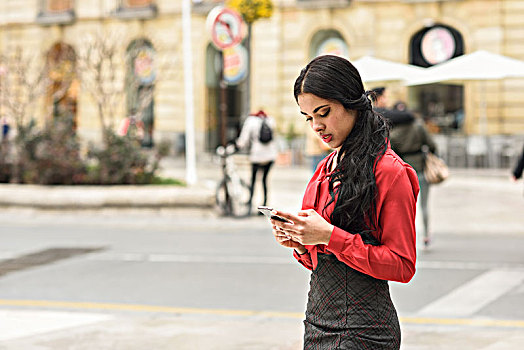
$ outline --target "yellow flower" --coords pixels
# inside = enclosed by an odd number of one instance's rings
[[[231,8],[234,9],[240,13],[245,21],[250,24],[261,18],[267,18],[271,17],[273,10],[273,4],[271,0],[227,0],[226,5]]]

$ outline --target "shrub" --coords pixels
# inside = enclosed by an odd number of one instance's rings
[[[5,140],[0,141],[0,183],[5,183],[9,182],[11,178],[12,168],[12,163],[9,156],[10,152],[10,144]]]
[[[18,149],[18,165],[21,176],[21,182],[28,183],[54,185],[59,184],[78,184],[83,183],[86,173],[86,168],[80,154],[80,144],[77,136],[73,129],[73,119],[69,117],[59,117],[47,123],[42,130],[37,130],[33,122],[26,127],[20,128],[15,142]]]
[[[88,176],[88,182],[96,184],[145,184],[152,183],[159,166],[160,160],[168,154],[169,150],[169,143],[163,142],[153,150],[147,151],[141,147],[140,140],[133,134],[122,136],[116,134],[111,130],[106,130],[104,146],[100,148],[91,143],[89,147],[88,157],[93,165],[90,169]]]
[[[162,142],[153,149],[143,149],[135,133],[130,133],[125,136],[120,136],[108,129],[104,134],[104,141],[101,146],[89,145],[86,158],[81,156],[79,139],[73,128],[73,119],[59,116],[39,130],[33,121],[24,126],[18,126],[17,134],[12,145],[6,141],[0,143],[0,182],[9,182],[54,185],[91,184],[153,184],[159,182],[159,178],[154,175],[158,170],[161,159],[169,153],[170,144],[166,141]]]

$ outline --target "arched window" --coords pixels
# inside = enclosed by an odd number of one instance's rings
[[[207,102],[206,111],[206,127],[207,131],[206,146],[208,150],[213,150],[219,145],[225,145],[228,141],[236,139],[240,131],[245,105],[245,94],[247,90],[245,81],[240,82],[232,85],[228,84],[224,81],[223,63],[224,59],[222,52],[217,50],[212,44],[209,44],[206,50],[206,98]]]
[[[144,137],[142,143],[143,147],[153,147],[154,115],[154,86],[156,78],[156,72],[154,64],[156,53],[151,42],[146,39],[136,39],[129,44],[126,51],[127,55],[126,86],[126,103],[128,116],[134,116],[137,120],[141,120],[144,125]]]
[[[64,43],[55,43],[48,52],[46,58],[47,70],[50,80],[50,84],[47,95],[47,105],[51,108],[51,113],[54,118],[63,117],[72,118],[74,127],[76,127],[77,101],[79,86],[79,82],[76,75],[76,54],[74,50],[71,46]]]
[[[330,29],[328,30],[323,30],[316,32],[311,41],[309,54],[311,58],[324,54],[331,54],[338,55],[343,57],[348,58],[348,46],[346,42],[342,36],[339,32],[335,30]]]

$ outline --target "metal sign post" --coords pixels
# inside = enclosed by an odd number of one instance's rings
[[[220,124],[220,142],[224,147],[227,142],[227,90],[227,86],[238,84],[245,76],[246,69],[245,65],[246,57],[245,49],[240,44],[244,36],[244,23],[240,14],[234,10],[221,6],[217,6],[209,12],[206,21],[206,26],[210,34],[211,40],[213,44],[222,54],[222,63],[219,86],[220,88],[220,106],[219,110]]]
[[[185,96],[186,126],[185,150],[186,164],[186,181],[188,185],[194,185],[197,181],[196,163],[195,140],[194,105],[193,88],[192,56],[191,33],[191,0],[183,0],[182,9],[183,44],[184,66]]]

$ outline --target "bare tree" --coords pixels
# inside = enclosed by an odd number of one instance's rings
[[[14,123],[17,136],[14,141],[14,147],[8,147],[12,160],[13,172],[11,182],[20,182],[24,158],[28,151],[25,147],[25,138],[33,131],[33,127],[36,123],[36,108],[42,97],[50,93],[51,100],[59,100],[65,95],[71,83],[72,74],[64,74],[62,80],[58,81],[53,78],[52,68],[42,59],[43,55],[25,52],[21,47],[17,47],[8,54],[0,55],[0,115],[6,117]],[[44,111],[47,116],[53,107],[48,105],[48,111]],[[51,84],[54,84],[54,89],[50,90]]]
[[[51,100],[59,100],[65,96],[74,78],[74,67],[66,65],[54,66],[49,64],[49,62],[42,59],[43,55],[26,52],[20,47],[16,47],[11,54],[0,55],[0,113],[5,116],[14,121],[16,129],[19,130],[27,124],[30,120],[35,118],[35,111],[38,104],[43,96],[50,94]],[[47,105],[44,113],[47,117],[52,110],[52,106]],[[66,60],[70,58],[63,58]]]
[[[77,64],[82,86],[92,97],[97,106],[99,120],[104,138],[105,139],[107,131],[114,126],[115,113],[124,101],[124,82],[122,75],[118,76],[118,69],[122,70],[124,65],[124,61],[119,50],[121,43],[115,35],[107,35],[107,33],[99,32],[93,35],[89,35],[84,41],[79,50]]]
[[[130,58],[122,44],[125,42],[123,34],[100,32],[87,36],[79,50],[78,59],[78,69],[83,88],[88,92],[97,105],[99,121],[102,129],[102,134],[105,139],[109,130],[113,130],[116,124],[116,118],[123,113],[126,100],[126,93],[128,89],[137,90],[141,82],[134,78],[130,78],[126,72]],[[141,89],[137,99],[137,107],[136,114],[141,116],[144,109],[148,107],[154,97],[154,89]],[[153,65],[156,72],[163,71],[163,75],[155,74],[155,83],[161,78],[168,78],[171,65],[156,59]]]
[[[4,55],[0,56],[0,100],[1,112],[10,119],[14,121],[16,128],[19,129],[27,123],[29,117],[32,117],[39,98],[45,94],[48,83],[48,74],[47,74],[40,56],[24,53],[21,47],[17,47],[11,55]]]

